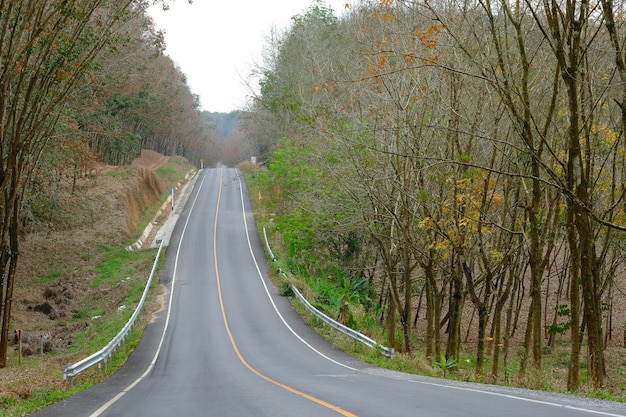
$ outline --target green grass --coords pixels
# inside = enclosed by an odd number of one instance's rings
[[[109,317],[103,317],[100,319],[91,321],[90,325],[83,331],[76,334],[73,339],[74,343],[73,350],[83,352],[89,355],[100,350],[108,344],[119,332],[124,326],[133,312],[125,309],[124,311],[115,313]]]
[[[176,174],[176,170],[172,167],[168,167],[166,163],[166,166],[160,168],[156,170],[156,174],[160,177],[164,177],[174,175]]]
[[[176,187],[179,182],[184,179],[190,168],[189,166],[183,166],[180,161],[176,158],[171,158],[168,162],[161,167],[156,170],[155,172],[165,189],[165,192],[171,188]]]
[[[78,377],[72,387],[57,388],[46,390],[35,391],[28,399],[20,400],[4,397],[0,398],[0,416],[5,417],[20,417],[30,414],[51,404],[67,398],[100,382],[103,378],[108,376],[115,372],[126,360],[139,343],[143,330],[143,326],[137,324],[130,332],[125,342],[118,351],[114,352],[111,359],[103,369],[103,373],[100,377],[96,372],[86,372]]]
[[[61,278],[62,276],[63,275],[61,271],[55,271],[48,273],[39,277],[38,282],[43,285],[48,284]]]
[[[167,193],[163,193],[162,197],[160,199],[156,204],[151,207],[147,209],[142,219],[135,230],[131,235],[127,243],[129,245],[133,243],[141,236],[148,225],[154,218],[159,210],[164,204],[168,197]]]
[[[127,308],[107,314],[101,305],[105,303],[106,299],[84,305],[74,312],[74,322],[85,322],[89,325],[82,331],[75,334],[73,338],[73,346],[68,349],[68,357],[86,357],[106,346],[128,321],[141,297],[157,250],[131,252],[144,263],[135,267],[143,271],[141,279],[133,279],[125,281],[123,290],[119,291],[121,303],[125,303]],[[35,391],[28,399],[17,400],[10,398],[0,397],[0,416],[13,417],[24,416],[60,400],[71,396],[97,383],[120,367],[138,344],[145,326],[145,321],[138,321],[130,332],[122,348],[115,352],[104,370],[103,375],[99,376],[93,368],[76,377],[74,386]],[[124,266],[116,261],[127,259],[125,254],[116,248],[110,248],[99,272],[100,285],[117,281],[123,274]],[[25,358],[23,366],[37,367],[41,365],[40,358]],[[157,262],[158,269],[164,265],[165,251]],[[158,286],[158,280],[153,280],[152,289]],[[101,315],[100,319],[90,320],[95,315]],[[59,369],[59,380],[61,374]]]
[[[19,401],[12,398],[0,398],[0,416],[7,417],[20,417],[34,412],[48,405],[69,397],[93,385],[93,382],[84,382],[86,383],[76,385],[69,389],[61,389],[37,391],[32,394],[29,399]]]
[[[114,294],[118,294],[118,298],[114,300],[104,297],[99,300],[93,300],[90,304],[82,306],[74,312],[74,319],[79,320],[89,320],[90,325],[83,331],[74,336],[74,345],[73,350],[90,354],[104,347],[123,327],[131,316],[142,296],[155,257],[158,249],[130,252],[117,248],[108,251],[107,255],[96,269],[98,276],[91,282],[94,287],[110,288],[116,286],[121,286]],[[128,278],[128,271],[144,271],[145,276]],[[105,308],[106,304],[125,307],[123,309],[107,312]],[[164,251],[156,266],[163,266]],[[158,285],[158,280],[154,279],[152,283],[152,289]],[[90,320],[93,316],[102,316],[98,319]]]
[[[73,310],[73,318],[77,320],[90,320],[96,316],[102,316],[104,313],[103,309],[99,307],[95,308],[90,305],[83,305]]]
[[[122,179],[127,179],[131,178],[134,174],[135,170],[135,168],[131,166],[127,167],[123,169],[113,170],[107,171],[105,175],[106,175],[113,178]]]
[[[88,325],[82,330],[72,336],[72,347],[56,355],[39,355],[23,358],[21,369],[33,369],[46,368],[45,375],[49,376],[51,369],[58,374],[58,383],[54,382],[50,389],[35,391],[27,398],[14,399],[0,395],[0,416],[10,417],[27,415],[50,404],[73,395],[99,382],[105,377],[113,372],[124,362],[140,340],[146,320],[140,316],[139,322],[134,326],[121,349],[115,352],[102,376],[98,375],[95,367],[84,372],[75,378],[73,388],[62,382],[62,365],[74,362],[90,355],[104,347],[123,327],[131,316],[143,293],[157,250],[146,250],[129,252],[124,249],[129,242],[122,245],[108,246],[93,245],[85,248],[84,252],[76,255],[85,261],[97,261],[97,266],[87,265],[82,273],[95,276],[89,283],[90,288],[95,289],[96,296],[89,300],[83,301],[72,313],[73,317],[64,323],[69,327],[82,324]],[[166,189],[177,185],[191,169],[189,165],[183,164],[179,158],[172,158],[157,174]],[[50,265],[48,271],[36,278],[37,285],[43,286],[64,277],[66,273],[62,265]],[[162,200],[150,208],[144,215],[141,223],[135,232],[138,237],[152,219],[167,197],[164,191]],[[120,171],[110,171],[106,174],[113,178],[131,179],[135,174],[135,167],[127,167]],[[12,367],[17,367],[17,353],[11,351],[7,358]],[[158,271],[163,267],[165,260],[164,250],[157,264]],[[152,289],[158,286],[158,279],[154,279]],[[118,311],[117,306],[126,305],[125,309]],[[101,318],[92,320],[95,315]]]
[[[263,239],[263,227],[267,228],[271,248],[277,258],[270,270],[271,278],[283,295],[290,296],[289,291],[282,291],[287,282],[298,286],[309,301],[332,318],[336,318],[338,305],[342,297],[342,288],[332,279],[327,279],[328,274],[318,273],[319,277],[313,277],[289,256],[289,250],[279,233],[272,233],[270,229],[270,219],[276,216],[271,195],[271,182],[263,167],[241,164],[240,168],[244,174],[249,190],[261,239]],[[555,392],[567,392],[564,386],[569,358],[569,341],[565,338],[557,341],[555,347],[543,359],[543,369],[536,370],[529,366],[523,374],[520,368],[521,352],[512,345],[506,363],[501,355],[497,379],[490,375],[494,359],[487,354],[480,375],[475,372],[476,359],[472,344],[462,347],[461,356],[453,367],[446,369],[445,377],[457,380],[508,385]],[[375,349],[370,349],[353,341],[337,331],[331,331],[315,319],[311,319],[309,314],[293,296],[291,302],[299,313],[315,329],[337,347],[365,361],[384,368],[423,375],[444,376],[441,366],[433,365],[433,358],[426,358],[422,335],[412,332],[412,352],[408,354],[398,354],[392,359],[387,359]],[[611,379],[612,387],[593,392],[589,382],[589,376],[585,370],[585,364],[581,362],[581,391],[573,394],[622,402],[626,401],[626,384],[623,379],[626,371],[620,368]],[[389,346],[385,326],[380,324],[374,311],[367,312],[353,301],[349,310],[355,314],[352,327],[384,345]],[[394,337],[398,345],[403,345],[403,336],[399,323]],[[287,279],[277,272],[279,268],[289,274]],[[261,194],[264,198],[254,198]]]
[[[124,245],[113,247],[108,247],[104,248],[104,254],[100,262],[95,269],[97,275],[90,283],[90,288],[97,288],[101,287],[105,288],[115,286],[126,280],[130,277],[132,279],[133,272],[137,265],[147,265],[154,257],[156,253],[156,249],[139,251],[127,251]]]

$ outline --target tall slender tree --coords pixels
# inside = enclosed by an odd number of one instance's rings
[[[58,1],[0,0],[0,194],[2,198],[0,204],[0,367],[5,367],[16,266],[19,255],[19,232],[25,187],[49,141],[54,138],[57,126],[65,120],[68,99],[76,89],[89,83],[90,75],[95,69],[94,62],[99,53],[107,47],[114,47],[119,31],[133,14],[141,12],[149,2],[128,0],[78,0]]]

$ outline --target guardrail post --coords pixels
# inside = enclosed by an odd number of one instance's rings
[[[73,381],[73,377],[68,375],[69,371],[69,366],[65,366],[63,372],[63,379],[68,381],[71,389],[74,385]]]

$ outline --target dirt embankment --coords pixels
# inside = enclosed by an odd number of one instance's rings
[[[130,235],[137,227],[147,209],[157,203],[160,199],[162,195],[162,187],[154,171],[143,167],[137,167],[137,180],[126,189],[126,213],[128,232]]]
[[[79,181],[77,192],[72,194],[61,182],[58,207],[48,222],[36,224],[23,238],[16,282],[12,327],[19,328],[51,329],[58,320],[70,319],[78,304],[82,302],[98,261],[98,247],[119,245],[127,241],[138,225],[147,209],[160,201],[163,188],[154,170],[166,163],[168,158],[151,151],[143,151],[141,157],[130,167],[101,166],[95,175],[83,178]]]
[[[8,368],[0,369],[0,397],[24,398],[37,389],[42,389],[60,383],[58,372],[72,358],[64,354],[73,343],[73,335],[91,325],[91,317],[83,317],[83,312],[92,301],[107,297],[115,298],[115,294],[105,293],[89,284],[97,275],[96,270],[107,248],[118,247],[129,242],[148,209],[159,203],[168,187],[155,172],[171,159],[152,151],[143,151],[140,157],[131,166],[123,167],[99,166],[97,170],[79,179],[72,193],[72,178],[60,179],[56,184],[55,207],[45,219],[37,219],[23,236],[14,293],[11,332],[21,330],[23,335],[22,352],[24,357],[41,358],[42,363],[36,371],[17,367],[17,343],[9,348]],[[177,157],[176,164],[166,165],[170,176],[183,176],[194,167],[185,160]],[[42,351],[53,355],[41,356]]]

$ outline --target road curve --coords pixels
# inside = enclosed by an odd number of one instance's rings
[[[161,279],[168,289],[165,308],[147,328],[138,347],[121,369],[102,383],[34,414],[39,417],[64,416],[151,416],[233,416],[312,416],[407,417],[422,416],[541,417],[626,416],[626,405],[568,396],[427,378],[375,368],[334,349],[306,325],[294,312],[286,298],[278,296],[267,279],[265,257],[257,232],[244,183],[235,169],[218,168],[203,171],[173,233],[167,253],[165,270]]]

